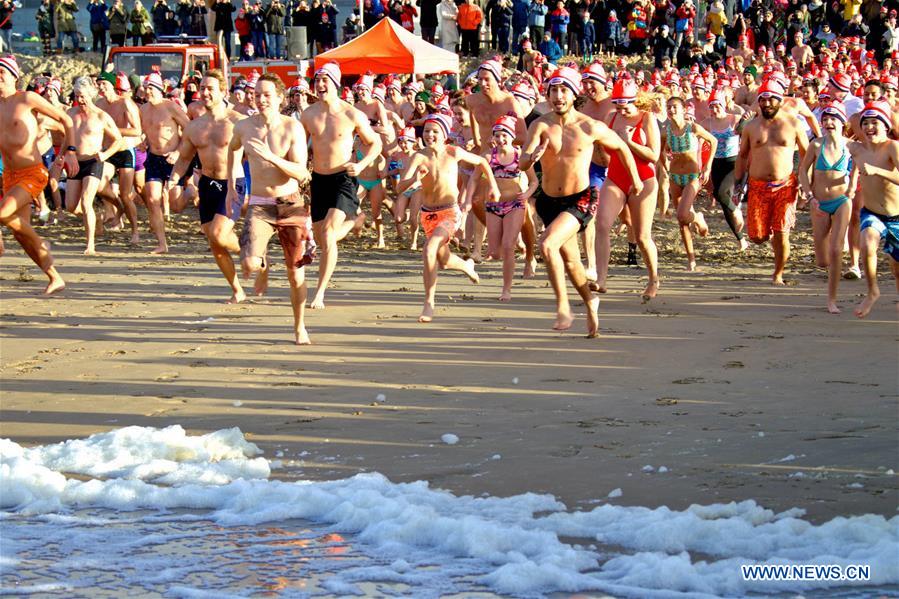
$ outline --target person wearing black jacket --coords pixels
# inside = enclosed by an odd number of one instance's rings
[[[511,0],[495,0],[492,5],[488,4],[489,9],[488,13],[489,23],[492,33],[492,42],[491,47],[504,54],[509,52],[510,44],[511,22],[513,11]]]
[[[215,17],[213,28],[220,43],[224,37],[224,44],[228,58],[232,56],[231,36],[234,28],[231,14],[236,10],[231,1],[232,0],[216,0],[212,7]]]
[[[657,31],[651,43],[652,51],[654,58],[654,65],[656,69],[661,68],[662,64],[662,59],[666,57],[673,60],[676,47],[676,43],[673,38],[669,35],[669,29],[667,25],[662,25]]]
[[[156,0],[151,10],[151,14],[154,31],[159,32],[162,28],[162,24],[166,17],[166,13],[169,9],[165,0]]]
[[[437,28],[439,24],[437,13],[438,0],[417,0],[417,5],[420,10],[420,25],[422,38],[429,43],[434,44]]]

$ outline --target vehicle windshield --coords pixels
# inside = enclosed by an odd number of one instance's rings
[[[184,59],[183,55],[177,52],[164,53],[126,52],[114,54],[115,71],[130,74],[135,73],[142,77],[151,73],[154,66],[158,68],[163,79],[173,78],[179,81],[182,79]]]

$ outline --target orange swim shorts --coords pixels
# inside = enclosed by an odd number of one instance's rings
[[[427,238],[430,238],[438,227],[442,228],[448,232],[447,241],[454,235],[456,231],[461,225],[462,213],[457,204],[441,209],[430,209],[426,207],[421,207],[420,220]]]
[[[25,168],[16,170],[10,169],[6,169],[3,173],[3,196],[5,197],[13,187],[19,186],[28,192],[33,199],[38,197],[42,193],[48,182],[49,178],[48,172],[43,164],[37,164]]]
[[[773,232],[788,232],[795,224],[795,212],[798,188],[796,175],[792,174],[788,179],[781,181],[767,181],[750,178],[748,183],[747,200],[747,232],[751,240],[764,240]]]

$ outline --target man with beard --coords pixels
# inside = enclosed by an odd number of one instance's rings
[[[234,223],[240,216],[240,205],[229,206],[226,200],[228,189],[228,147],[231,141],[234,127],[243,117],[224,102],[226,83],[221,71],[214,69],[206,72],[201,80],[199,99],[203,106],[202,114],[190,122],[184,129],[178,153],[179,157],[168,182],[169,186],[184,176],[196,156],[200,157],[201,175],[198,186],[200,223],[217,264],[232,290],[232,295],[227,303],[239,303],[245,300],[246,296],[239,282],[231,254],[240,252],[239,242],[234,230]],[[241,186],[243,171],[241,166],[237,163],[235,177],[236,188]],[[236,212],[229,215],[229,209]]]
[[[758,102],[761,118],[756,117],[745,126],[741,138],[740,152],[735,167],[735,197],[742,197],[745,191],[747,199],[747,227],[750,240],[759,245],[771,239],[775,260],[775,266],[772,281],[773,285],[784,285],[783,274],[790,250],[789,232],[795,223],[795,207],[797,199],[798,184],[793,165],[793,156],[797,149],[803,158],[809,141],[794,114],[780,110],[783,99],[783,89],[778,82],[769,80],[759,88]],[[748,160],[748,188],[746,180]]]
[[[641,184],[632,155],[624,141],[606,125],[577,111],[573,106],[575,99],[581,91],[581,74],[568,66],[555,71],[548,81],[548,100],[553,110],[531,123],[518,168],[526,170],[539,160],[544,174],[536,198],[536,210],[546,226],[540,245],[557,304],[557,317],[552,329],[565,331],[571,327],[573,320],[564,278],[566,270],[572,283],[583,300],[587,311],[587,338],[598,336],[598,299],[592,295],[579,254],[577,235],[595,215],[598,198],[597,188],[591,186],[589,174],[594,145],[602,145],[607,152],[618,152],[639,191]]]

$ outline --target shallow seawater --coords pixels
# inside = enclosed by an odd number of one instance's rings
[[[0,595],[34,595],[44,597],[119,597],[123,596],[160,597],[291,597],[348,595],[437,597],[448,591],[471,597],[498,597],[470,579],[473,562],[459,559],[458,567],[426,563],[411,564],[404,580],[378,580],[379,568],[389,569],[388,577],[396,577],[396,560],[373,555],[373,551],[350,535],[340,534],[306,522],[290,521],[274,525],[232,526],[224,527],[189,512],[171,513],[147,512],[118,513],[105,510],[83,510],[64,516],[25,517],[7,514],[0,521]]]

